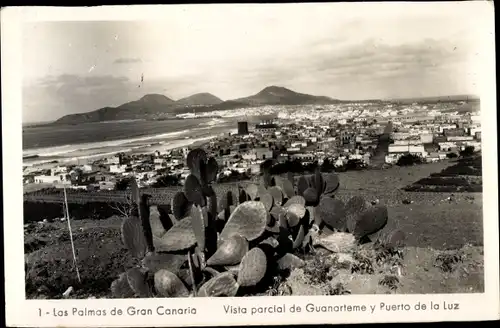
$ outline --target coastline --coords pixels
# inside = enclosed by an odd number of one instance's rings
[[[233,133],[237,131],[233,126],[227,126],[211,127],[204,126],[196,129],[187,129],[179,131],[158,134],[110,141],[101,141],[92,143],[78,144],[71,144],[62,146],[39,148],[35,148],[23,150],[23,166],[25,167],[45,165],[51,163],[80,164],[84,162],[93,161],[120,153],[147,154],[151,154],[157,151],[163,152],[179,148],[191,146],[198,146],[225,133]]]

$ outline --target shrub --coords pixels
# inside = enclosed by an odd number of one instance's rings
[[[460,151],[460,156],[463,157],[469,157],[473,155],[475,150],[474,146],[466,146],[464,150]]]
[[[450,152],[446,154],[446,157],[450,159],[455,158],[459,157],[458,156],[457,154],[453,152]]]
[[[413,154],[405,154],[398,159],[397,164],[399,166],[409,166],[422,163],[422,159],[418,156]]]
[[[130,183],[130,179],[128,178],[123,178],[125,179],[118,180],[115,185],[114,189],[118,191],[123,191],[127,190],[128,187]]]
[[[152,187],[155,188],[169,187],[176,186],[180,186],[180,181],[179,177],[175,175],[170,175],[168,174],[157,178],[156,182],[152,184]]]

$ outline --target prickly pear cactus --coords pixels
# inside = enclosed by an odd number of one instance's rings
[[[170,252],[184,250],[190,248],[196,244],[197,240],[192,226],[191,217],[187,217],[178,222],[170,229],[164,234],[162,238],[155,238],[155,249],[159,252]]]
[[[380,205],[376,205],[368,208],[362,213],[361,213],[356,222],[353,234],[357,239],[361,239],[377,232],[384,228],[387,223],[388,219],[388,211],[386,206]]]
[[[204,284],[201,287],[198,294],[199,297],[232,297],[236,295],[238,290],[239,286],[234,277],[233,273],[229,272],[224,272],[219,274],[212,278]]]
[[[128,283],[134,293],[135,296],[142,298],[146,298],[151,297],[152,294],[151,289],[148,283],[146,274],[137,268],[130,268],[126,273]]]
[[[223,240],[227,239],[233,235],[238,234],[250,241],[251,241],[261,236],[265,229],[267,218],[267,212],[264,204],[259,201],[246,201],[235,208],[234,213],[233,211],[220,235],[220,239]]]
[[[186,197],[185,193],[181,191],[180,191],[176,193],[172,199],[171,203],[172,212],[176,220],[180,220],[184,218],[189,211],[191,204],[187,198]]]
[[[184,188],[184,193],[189,202],[193,203],[200,206],[206,206],[206,200],[203,194],[202,187],[198,179],[195,175],[191,174],[186,177]]]
[[[154,278],[155,288],[159,295],[165,297],[185,297],[189,296],[189,291],[179,277],[171,272],[167,270],[162,269],[155,273]]]
[[[249,245],[247,240],[243,237],[237,234],[234,234],[223,242],[218,248],[216,252],[207,260],[207,265],[214,266],[229,266],[239,264],[244,256],[249,250]]]
[[[145,237],[142,229],[142,225],[140,219],[136,217],[128,217],[123,220],[121,227],[122,240],[125,246],[134,257],[139,258],[143,258],[147,251],[147,245]]]
[[[264,278],[267,268],[267,258],[263,250],[257,247],[255,247],[248,252],[243,258],[240,264],[237,282],[239,285],[245,287],[250,286],[254,286],[260,282]]]
[[[320,221],[325,223],[329,227],[336,230],[341,231],[345,230],[346,220],[346,212],[344,204],[341,200],[328,197],[322,197],[317,208],[315,214]]]

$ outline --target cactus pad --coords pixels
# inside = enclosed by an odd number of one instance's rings
[[[346,204],[346,213],[349,214],[356,214],[364,211],[368,206],[367,207],[367,202],[360,196],[352,196]]]
[[[320,171],[320,169],[318,166],[315,171],[315,172],[314,176],[310,177],[312,178],[313,186],[317,191],[318,193],[318,197],[323,192],[324,188],[324,183],[323,176]]]
[[[285,202],[284,207],[288,207],[293,204],[299,204],[303,206],[305,206],[306,202],[303,196],[292,196],[292,197],[288,199],[286,203]]]
[[[312,205],[314,206],[318,201],[318,192],[315,188],[311,187],[309,187],[304,191],[303,196],[306,202],[306,205]]]
[[[334,194],[338,189],[339,185],[340,185],[338,175],[334,173],[323,174],[323,193],[328,196],[330,196]]]
[[[316,209],[316,216],[323,222],[331,228],[339,230],[343,230],[345,228],[346,218],[346,212],[344,204],[341,200],[328,197],[322,197],[318,206]]]
[[[274,201],[273,197],[270,193],[266,192],[266,193],[260,195],[260,200],[264,205],[265,207],[267,212],[269,212],[273,206],[274,205]]]
[[[302,244],[304,240],[305,236],[305,232],[304,225],[299,226],[299,230],[295,239],[293,242],[293,247],[294,249],[298,248],[303,245]]]
[[[263,244],[267,244],[274,248],[275,248],[279,246],[279,242],[273,237],[269,237],[267,238],[260,243]],[[278,231],[279,233],[279,230]]]
[[[199,180],[198,179],[195,175],[191,174],[186,177],[186,178],[184,186],[184,193],[189,202],[202,206],[206,206],[206,200],[203,194],[202,187]]]
[[[172,199],[171,203],[172,211],[173,214],[177,220],[180,220],[184,218],[188,212],[190,204],[184,193],[185,192],[180,191],[176,193]]]
[[[206,152],[202,149],[201,148],[197,148],[192,150],[188,153],[186,161],[187,161],[187,165],[192,174],[194,174],[201,182],[202,178],[202,176],[206,173],[201,171],[206,169],[204,164],[207,162],[207,156]]]
[[[250,241],[251,241],[259,237],[265,229],[267,217],[267,212],[264,204],[259,201],[247,201],[237,206],[235,210],[231,214],[225,226],[220,235],[220,239],[224,240],[235,234],[238,234]]]
[[[279,220],[279,216],[282,214],[286,214],[286,210],[282,207],[278,205],[277,206],[273,206],[271,210],[270,211],[271,216],[276,220]]]
[[[138,258],[142,258],[146,253],[147,249],[147,245],[146,240],[144,235],[141,221],[136,217],[128,217],[123,220],[121,227],[122,240],[125,246],[134,257]]]
[[[286,207],[285,208],[286,212],[295,214],[299,219],[301,219],[305,216],[306,212],[306,208],[302,205],[298,204],[291,204],[290,206]]]
[[[237,292],[239,287],[231,272],[224,272],[220,273],[211,279],[201,286],[199,291],[198,296],[203,297],[234,297]]]
[[[354,229],[354,235],[360,239],[364,237],[375,233],[379,231],[384,228],[387,223],[388,217],[388,211],[386,206],[380,205],[376,205],[368,208],[362,213],[358,217],[356,221],[356,225]]]
[[[186,287],[178,276],[171,272],[163,269],[156,272],[154,276],[155,288],[157,290],[158,294],[164,297],[186,297],[190,294]]]
[[[268,193],[267,188],[263,185],[265,184],[261,183],[258,186],[258,196],[261,201],[263,196],[263,195]]]
[[[249,245],[247,240],[239,235],[234,235],[229,238],[223,241],[221,245],[217,249],[215,253],[208,259],[207,264],[211,266],[229,266],[239,264],[244,256],[249,250]]]
[[[288,218],[287,220],[286,213],[281,213],[278,218],[279,226],[284,229],[287,230],[289,227]]]
[[[118,278],[112,282],[111,287],[111,292],[114,298],[130,298],[134,296],[135,294],[128,281],[127,274],[126,272],[120,274]]]
[[[250,184],[246,186],[245,191],[248,196],[250,199],[251,200],[255,200],[259,195],[259,193],[258,186],[254,184]]]
[[[136,297],[145,298],[150,297],[150,288],[146,278],[146,275],[137,268],[132,268],[127,271],[127,280]]]
[[[287,199],[289,199],[295,196],[295,192],[293,184],[288,180],[283,180],[282,183],[282,187],[283,193]]]
[[[133,176],[130,181],[131,197],[132,202],[138,205],[140,202],[140,191],[136,180]]]
[[[287,212],[286,215],[286,219],[288,223],[287,223],[289,227],[294,227],[298,225],[300,221],[301,218],[297,216],[297,214],[293,212]]]
[[[287,253],[279,259],[277,263],[278,263],[278,268],[281,270],[292,270],[297,268],[301,268],[305,266],[305,261],[304,261],[298,257],[290,253]]]
[[[160,214],[160,213],[157,206],[150,206],[150,217],[149,215],[150,224],[153,236],[160,238],[166,233],[166,231],[161,221]]]
[[[250,250],[243,258],[240,264],[237,282],[239,285],[245,287],[250,286],[254,286],[260,282],[265,275],[267,268],[267,258],[263,250],[257,247]]]
[[[218,164],[214,157],[212,157],[208,159],[206,166],[206,175],[207,183],[210,183],[216,180],[218,171]]]
[[[195,205],[195,206],[192,207],[190,215],[191,217],[191,222],[198,247],[202,250],[206,249],[205,248],[205,225],[206,227],[205,221],[208,221],[204,218],[204,214],[201,207]]]
[[[154,253],[151,253],[144,257],[141,264],[151,272],[156,272],[162,269],[165,269],[175,274],[178,272],[181,267],[186,261],[186,256],[181,254]]]
[[[300,176],[297,183],[297,194],[301,196],[303,196],[306,189],[307,189],[310,187],[307,178],[304,176]]]
[[[353,232],[354,231],[359,214],[364,211],[368,208],[368,203],[360,196],[357,195],[350,198],[346,205],[346,213],[347,217],[346,222],[346,227],[349,232]]]
[[[281,206],[283,201],[283,194],[281,188],[276,186],[275,186],[268,188],[268,192],[272,195],[274,202],[274,204],[279,205]]]
[[[192,224],[191,217],[187,217],[178,222],[170,229],[164,234],[162,238],[155,238],[155,249],[160,252],[168,252],[184,250],[189,248],[195,245],[197,241],[194,233]]]

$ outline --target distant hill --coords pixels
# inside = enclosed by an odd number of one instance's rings
[[[440,96],[430,97],[408,98],[399,98],[391,99],[390,102],[409,103],[428,103],[451,102],[467,101],[474,102],[479,101],[479,97],[475,95],[451,95],[449,96]]]
[[[198,93],[187,97],[183,98],[176,101],[177,106],[178,105],[190,106],[211,105],[216,105],[221,103],[224,101],[219,98],[209,93]]]
[[[275,105],[320,105],[347,103],[378,102],[404,103],[421,102],[429,103],[451,101],[477,101],[477,97],[469,96],[430,97],[424,98],[380,100],[367,100],[361,101],[341,100],[324,96],[318,96],[301,93],[279,86],[268,86],[251,96],[225,101],[209,93],[199,93],[180,99],[176,101],[160,94],[148,94],[138,100],[129,102],[116,107],[107,107],[84,113],[66,115],[51,124],[75,124],[119,120],[142,119],[164,117],[170,118],[178,114],[197,112],[196,113],[220,110],[228,110],[252,106]]]
[[[323,96],[315,96],[296,92],[286,88],[277,86],[270,86],[265,88],[256,94],[248,97],[225,101],[209,93],[199,93],[180,99],[176,101],[160,94],[148,94],[138,100],[126,103],[116,107],[106,107],[85,113],[71,114],[60,118],[53,124],[74,124],[118,120],[124,120],[146,118],[156,115],[169,116],[196,111],[197,113],[218,110],[228,110],[250,106],[273,105],[289,105],[316,104],[320,105],[341,103],[343,101]]]
[[[106,107],[90,112],[66,115],[54,122],[56,124],[71,124],[88,123],[117,120],[122,120],[142,118],[148,115],[166,111],[170,106],[175,105],[175,101],[163,95],[157,94],[149,94],[142,97],[141,99],[123,104],[117,107]]]
[[[283,87],[275,86],[270,86],[265,88],[256,94],[248,97],[240,98],[233,100],[236,102],[252,105],[276,105],[274,104],[289,105],[314,104],[333,104],[340,103],[340,100],[322,96],[316,96],[299,93]]]

